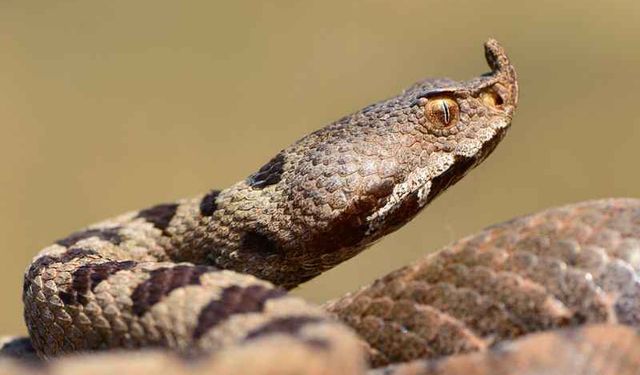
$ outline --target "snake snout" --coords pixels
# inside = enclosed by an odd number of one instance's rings
[[[504,49],[496,39],[490,39],[485,44],[485,55],[488,63],[492,70],[492,75],[498,79],[498,83],[501,87],[500,94],[501,98],[505,105],[514,108],[517,106],[518,98],[518,90],[517,75],[515,69],[511,63]]]

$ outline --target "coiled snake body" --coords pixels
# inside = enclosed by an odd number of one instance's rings
[[[419,82],[396,97],[373,104],[305,137],[282,151],[251,176],[229,188],[127,214],[92,226],[56,242],[39,253],[26,271],[24,285],[24,315],[31,338],[6,342],[0,362],[0,373],[60,373],[247,374],[360,374],[369,366],[382,373],[464,373],[465,365],[478,371],[519,370],[533,371],[537,366],[561,366],[598,345],[618,345],[623,350],[637,346],[638,338],[622,326],[590,326],[579,331],[533,335],[515,342],[508,354],[489,348],[531,332],[590,323],[622,323],[636,326],[640,320],[640,285],[635,274],[640,264],[640,203],[633,200],[610,200],[569,206],[495,226],[383,278],[371,286],[317,308],[284,292],[353,256],[379,238],[405,224],[439,194],[487,157],[506,133],[517,103],[518,88],[514,69],[497,41],[491,40],[484,45],[491,72],[463,83],[443,78]],[[27,364],[31,355],[50,360],[62,355],[106,349],[121,350]],[[456,356],[447,361],[429,362],[430,358],[476,351],[482,353]],[[613,332],[627,341],[593,339],[602,333]],[[559,346],[568,353],[552,361],[544,362]],[[534,349],[544,342],[548,351]],[[637,350],[624,358],[640,357]],[[140,353],[136,348],[157,348]],[[158,348],[172,349],[173,356]]]

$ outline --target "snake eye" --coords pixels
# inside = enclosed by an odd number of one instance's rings
[[[446,128],[452,126],[458,121],[459,115],[459,107],[456,101],[447,97],[435,97],[428,100],[425,110],[426,115],[430,123],[436,128]]]

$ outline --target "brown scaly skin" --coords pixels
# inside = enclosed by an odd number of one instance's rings
[[[549,210],[493,226],[479,233],[456,242],[435,253],[384,277],[367,287],[329,303],[325,307],[355,329],[370,346],[369,351],[373,367],[422,358],[433,358],[459,353],[486,349],[504,340],[510,340],[529,333],[569,326],[598,323],[618,323],[639,327],[640,321],[640,199],[607,199],[580,203]]]

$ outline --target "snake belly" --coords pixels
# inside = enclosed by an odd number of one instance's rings
[[[24,313],[30,339],[10,342],[14,352],[46,359],[91,351],[166,348],[179,357],[154,351],[141,354],[141,363],[160,363],[176,371],[200,371],[195,365],[184,370],[184,358],[207,362],[206,372],[225,373],[361,373],[365,369],[364,351],[373,366],[479,350],[484,351],[503,340],[511,340],[530,332],[597,322],[614,322],[636,325],[638,318],[635,272],[638,254],[604,246],[595,240],[631,242],[632,223],[623,221],[638,212],[636,201],[610,201],[574,206],[498,226],[382,279],[374,285],[318,308],[285,292],[353,256],[383,236],[401,227],[491,153],[507,131],[517,104],[518,90],[515,71],[501,46],[494,39],[485,43],[485,53],[491,72],[470,80],[430,79],[416,83],[397,96],[366,107],[308,135],[283,150],[252,175],[226,189],[121,215],[71,234],[41,251],[26,270],[23,289]],[[82,358],[83,363],[109,362],[124,372],[138,354],[108,353]],[[62,368],[85,365],[71,359],[60,361]],[[32,368],[28,371],[56,371],[56,361],[48,368]],[[585,225],[572,227],[568,215]],[[560,232],[563,246],[551,241]]]

